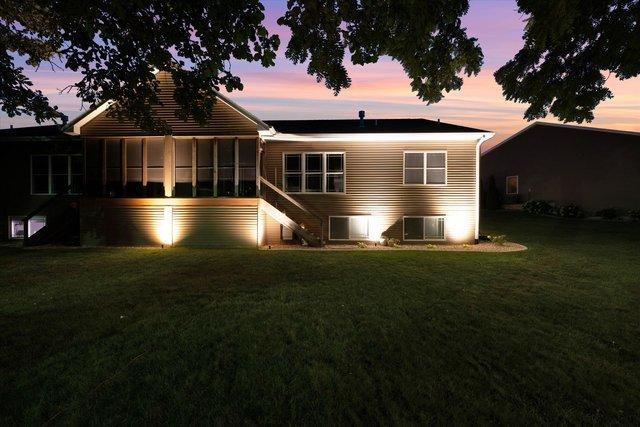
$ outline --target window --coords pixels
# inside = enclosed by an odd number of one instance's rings
[[[41,194],[46,195],[57,194],[61,192],[66,192],[70,194],[78,194],[82,193],[83,181],[83,161],[81,155],[59,155],[35,155],[31,157],[31,193],[35,195]]]
[[[198,197],[214,197],[214,159],[215,145],[214,141],[198,139],[197,144],[196,160],[197,166],[196,193]]]
[[[285,153],[283,159],[283,187],[286,193],[345,193],[345,153]]]
[[[10,238],[15,239],[20,239],[24,238],[24,225],[23,221],[21,217],[10,217],[9,226],[9,234]],[[34,216],[28,220],[28,236],[30,237],[43,228],[46,224],[46,216]]]
[[[293,231],[289,228],[283,225],[281,225],[281,240],[285,241],[289,241],[293,240]]]
[[[446,175],[447,153],[444,151],[421,151],[419,152],[404,152],[404,184],[419,185],[446,185]]]
[[[126,176],[127,180],[126,185],[126,194],[130,197],[140,197],[144,196],[143,182],[142,161],[143,155],[142,140],[125,140],[126,158]]]
[[[506,194],[509,195],[515,195],[519,194],[519,180],[518,175],[514,175],[516,176],[507,176],[506,179]]]
[[[238,196],[243,197],[251,197],[256,196],[257,187],[256,184],[256,158],[257,154],[256,149],[256,140],[238,140],[239,173],[238,180]]]
[[[192,149],[193,141],[188,139],[175,139],[175,197],[193,197],[192,172]]]
[[[146,158],[147,174],[146,193],[147,197],[164,197],[164,141],[161,139],[151,139],[146,141],[147,159]]]
[[[329,218],[329,240],[365,240],[369,238],[369,221],[370,217],[366,216],[333,216]]]
[[[410,241],[431,240],[445,240],[445,216],[412,216],[412,217],[403,217],[403,232],[404,240]]]
[[[220,140],[217,142],[218,146],[217,156],[218,154],[218,179],[217,196],[230,197],[235,195],[235,140]]]

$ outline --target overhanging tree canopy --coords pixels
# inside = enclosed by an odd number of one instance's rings
[[[57,118],[59,114],[42,93],[34,89],[23,70],[15,64],[15,55],[23,55],[31,66],[58,64],[63,68],[82,72],[82,79],[72,87],[83,101],[93,106],[104,100],[111,99],[116,101],[111,114],[133,120],[142,127],[170,131],[163,122],[152,115],[150,105],[158,101],[152,69],[166,70],[172,73],[178,87],[175,96],[180,108],[176,113],[180,117],[206,122],[215,101],[215,90],[222,86],[229,90],[242,89],[241,79],[231,71],[230,60],[255,61],[266,67],[273,66],[279,43],[279,36],[270,34],[263,24],[264,8],[259,0],[191,0],[187,2],[175,0],[116,0],[93,2],[74,0],[0,0],[0,40],[7,48],[0,53],[0,105],[10,115],[33,114],[38,122]],[[423,101],[436,102],[442,98],[442,92],[459,89],[462,85],[461,72],[471,75],[479,72],[482,61],[482,53],[474,38],[468,37],[459,19],[468,11],[468,0],[440,2],[377,0],[289,0],[287,13],[278,22],[292,30],[292,36],[285,55],[296,63],[308,62],[308,71],[336,93],[351,84],[343,61],[347,50],[354,64],[375,63],[381,55],[388,55],[400,62],[411,79],[411,87]]]
[[[529,104],[525,114],[526,119],[531,120],[551,114],[566,122],[573,121],[579,122],[590,121],[594,118],[593,111],[600,102],[613,96],[612,92],[604,85],[611,74],[622,80],[638,76],[640,72],[640,0],[518,0],[519,11],[528,17],[524,37],[525,44],[515,57],[495,73],[496,81],[502,86],[503,94],[507,99]]]

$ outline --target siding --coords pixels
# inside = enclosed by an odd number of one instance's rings
[[[485,153],[481,159],[481,172],[484,192],[488,189],[492,175],[497,188],[505,203],[521,203],[531,200],[548,200],[560,205],[575,204],[592,213],[601,209],[613,207],[623,209],[640,209],[640,133],[622,133],[537,123],[521,134]],[[519,175],[519,195],[506,195],[506,176]]]
[[[224,247],[256,247],[258,240],[258,199],[85,199],[81,205],[81,237],[83,245],[144,246],[159,246],[163,244],[178,246]]]
[[[167,121],[172,128],[174,136],[194,135],[252,135],[257,134],[257,125],[219,99],[214,108],[213,115],[208,125],[202,126],[193,120],[183,121],[174,116],[174,111],[179,107],[173,98],[174,84],[169,73],[160,71],[157,75],[160,90],[159,97],[163,105],[153,107],[156,116]],[[81,135],[101,137],[112,136],[136,136],[153,135],[140,129],[133,123],[128,121],[120,122],[116,117],[107,117],[106,110],[81,128]]]
[[[323,217],[325,240],[328,235],[328,218],[333,215],[371,215],[378,218],[380,231],[386,236],[402,239],[402,217],[406,215],[446,215],[448,240],[471,242],[475,237],[476,205],[476,140],[444,142],[429,141],[414,142],[267,142],[262,175],[282,189],[282,156],[284,152],[344,151],[346,156],[346,194],[325,194],[291,195],[309,210]],[[403,186],[403,150],[447,150],[447,186]],[[277,206],[293,219],[304,224],[319,236],[320,231],[319,220],[305,214],[280,198]],[[268,233],[269,239],[273,238],[273,233]]]

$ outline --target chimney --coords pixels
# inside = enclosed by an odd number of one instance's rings
[[[359,113],[359,120],[360,118],[359,126],[360,128],[364,128],[364,124],[365,112],[364,110],[360,110]]]
[[[440,118],[437,118],[437,122],[440,123]]]

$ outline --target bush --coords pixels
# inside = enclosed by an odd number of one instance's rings
[[[550,215],[554,214],[555,210],[554,205],[549,202],[542,200],[532,200],[524,203],[522,207],[525,212],[536,215]]]
[[[384,243],[386,246],[393,247],[398,247],[400,246],[400,242],[398,239],[392,238],[386,238]]]
[[[503,200],[501,194],[496,185],[494,176],[491,175],[488,180],[486,188],[482,187],[483,198],[484,204],[483,208],[491,210],[496,210],[501,208]]]
[[[580,207],[574,204],[570,204],[560,208],[558,212],[559,216],[567,218],[580,218],[584,216],[584,213]]]
[[[595,212],[596,216],[602,217],[603,219],[610,220],[617,218],[619,215],[618,211],[614,208],[606,208]]]
[[[506,235],[496,235],[492,236],[487,236],[490,242],[491,242],[497,245],[502,246],[506,243]]]
[[[368,246],[366,242],[360,241],[361,242],[357,242],[357,247],[363,249],[367,248]]]
[[[636,209],[632,210],[629,210],[628,213],[627,213],[630,218],[635,221],[640,221],[640,209]]]

